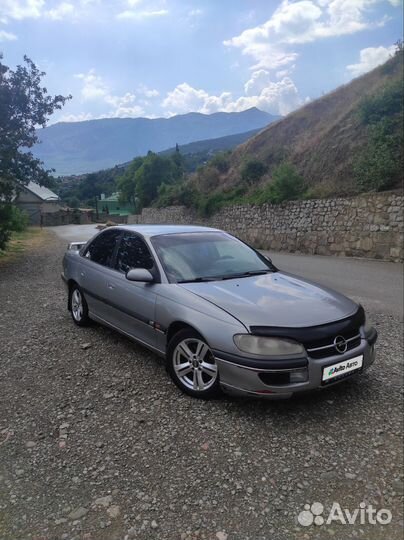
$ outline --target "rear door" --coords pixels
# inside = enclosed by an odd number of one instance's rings
[[[106,321],[112,322],[113,316],[109,307],[110,278],[116,271],[114,267],[116,251],[118,247],[123,231],[119,229],[110,229],[104,231],[95,238],[87,247],[82,256],[80,268],[80,283],[86,298],[90,312]]]
[[[109,275],[108,301],[113,310],[116,325],[127,334],[152,346],[156,344],[156,333],[154,326],[156,295],[158,284],[133,282],[126,279],[127,271],[134,268],[145,268],[151,271],[158,282],[159,276],[154,260],[144,239],[139,235],[125,230],[117,250],[114,271]]]

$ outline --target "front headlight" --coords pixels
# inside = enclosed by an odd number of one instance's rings
[[[278,338],[256,336],[249,334],[238,334],[233,337],[234,342],[238,349],[247,353],[265,356],[273,356],[277,357],[282,356],[304,354],[306,349],[301,344],[291,340]]]

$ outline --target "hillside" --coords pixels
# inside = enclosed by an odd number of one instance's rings
[[[200,140],[183,145],[180,145],[180,151],[183,155],[198,154],[200,153],[213,154],[219,151],[231,150],[237,146],[242,144],[255,135],[262,129],[258,128],[249,131],[232,135],[216,138]],[[176,146],[171,148],[158,152],[163,155],[168,155],[172,153],[176,150]]]
[[[403,58],[402,52],[383,65],[303,107],[271,125],[233,151],[231,157],[228,171],[220,177],[217,187],[219,191],[231,189],[240,185],[243,165],[249,160],[258,160],[266,166],[267,172],[262,178],[262,184],[271,179],[271,173],[281,163],[286,161],[294,166],[314,195],[324,196],[355,193],[356,188],[353,184],[354,166],[367,144],[369,137],[369,131],[360,118],[359,111],[364,99],[379,95],[387,85],[402,83]]]
[[[101,170],[129,161],[137,156],[145,155],[149,150],[156,152],[175,146],[175,144],[184,145],[194,141],[228,136],[262,128],[278,118],[255,108],[237,113],[216,113],[209,115],[192,113],[165,118],[150,119],[146,118],[118,118],[54,124],[38,131],[41,144],[36,145],[33,150],[34,155],[42,160],[47,168],[54,168],[58,175],[79,174]]]
[[[198,166],[204,164],[219,152],[223,152],[232,150],[239,145],[256,135],[262,129],[255,129],[247,132],[230,135],[223,137],[198,141],[179,146],[179,150],[184,157],[184,164],[186,172],[194,172]],[[176,151],[176,147],[171,148],[158,153],[162,155],[170,155]]]

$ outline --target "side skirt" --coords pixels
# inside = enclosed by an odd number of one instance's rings
[[[165,358],[165,352],[159,349],[152,346],[145,342],[122,330],[109,322],[106,321],[100,317],[91,312],[90,311],[89,317],[93,320],[103,325],[103,326],[110,327],[131,340],[158,354],[160,357]]]

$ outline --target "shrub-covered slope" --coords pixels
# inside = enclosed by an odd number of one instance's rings
[[[253,160],[261,162],[267,167],[261,183],[271,179],[271,173],[283,162],[289,162],[304,179],[312,194],[322,196],[354,193],[361,190],[382,189],[399,185],[397,145],[402,144],[402,85],[403,55],[401,51],[383,65],[303,107],[271,125],[233,151],[227,173],[220,177],[219,190],[238,186],[242,180],[242,172],[246,162]],[[373,169],[381,166],[380,174],[384,174],[382,168],[390,166],[379,162],[390,160],[395,171],[389,185],[379,186],[366,185],[366,180],[361,186],[360,171],[374,154],[378,154],[369,165]],[[384,147],[395,143],[396,149],[391,152]],[[373,107],[376,111],[376,119],[371,113]],[[392,144],[390,138],[395,138]]]

